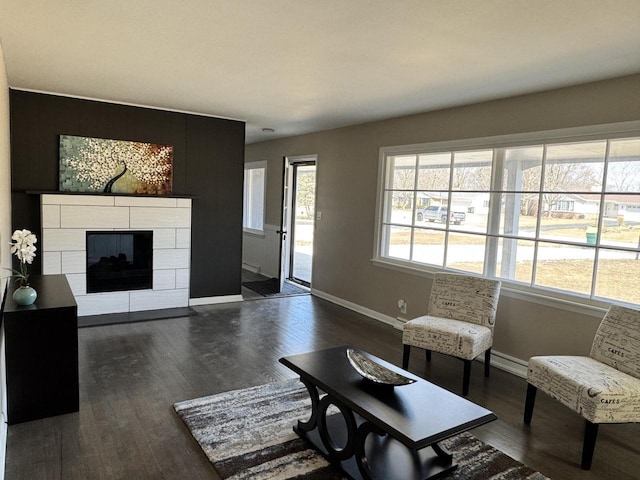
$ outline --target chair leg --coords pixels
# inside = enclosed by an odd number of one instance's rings
[[[464,364],[463,383],[463,390],[462,395],[467,397],[469,390],[470,376],[472,361],[470,360],[463,360]]]
[[[431,350],[425,350],[426,356],[426,361],[429,362],[431,361],[431,352],[432,354]]]
[[[524,422],[526,425],[530,425],[532,417],[535,401],[537,391],[537,387],[536,387],[528,383],[528,387],[526,396],[524,416]]]
[[[598,431],[599,424],[595,424],[588,421],[586,421],[586,425],[585,430],[583,448],[582,455],[581,468],[584,470],[590,470],[591,468],[592,462]]]
[[[489,378],[490,374],[490,366],[491,352],[491,348],[489,348],[489,349],[485,351],[484,366],[484,376]]]
[[[411,346],[405,344],[404,347],[403,353],[402,368],[406,370],[408,369],[408,368]]]

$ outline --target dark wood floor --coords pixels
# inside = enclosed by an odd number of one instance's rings
[[[6,462],[6,479],[218,479],[216,473],[171,407],[174,402],[295,377],[293,373],[277,362],[281,356],[345,344],[354,345],[396,364],[401,362],[401,332],[309,295],[195,308],[197,316],[129,324],[84,328],[79,330],[80,374],[80,412],[16,425],[9,426]],[[483,378],[481,364],[475,364],[472,376],[470,399],[494,411],[500,419],[473,431],[474,435],[554,479],[609,479],[624,480],[640,478],[640,425],[606,425],[601,427],[592,470],[586,473],[579,468],[583,423],[580,417],[539,393],[531,428],[523,426],[522,417],[526,381],[494,368],[489,379]],[[413,354],[409,369],[455,392],[459,392],[462,370],[460,361],[435,354],[430,366],[426,366],[423,355]]]

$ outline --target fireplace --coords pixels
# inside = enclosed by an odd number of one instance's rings
[[[167,197],[111,195],[92,195],[41,193],[42,229],[41,249],[43,274],[65,274],[73,291],[78,307],[78,315],[83,316],[144,311],[184,307],[189,305],[190,272],[191,222],[192,199],[188,198]],[[151,278],[136,286],[121,287],[115,291],[95,293],[95,283],[87,279],[88,270],[97,270],[88,265],[88,257],[94,264],[104,257],[118,259],[121,252],[137,266],[141,262],[123,249],[117,248],[104,253],[87,253],[87,233],[99,235],[126,234],[145,231],[149,242],[148,250],[152,256],[147,259],[147,265],[151,270]],[[123,283],[122,273],[110,280]],[[131,235],[124,245],[136,245]],[[129,268],[126,273],[134,273]]]
[[[153,231],[86,231],[86,279],[87,293],[95,293],[153,289]]]

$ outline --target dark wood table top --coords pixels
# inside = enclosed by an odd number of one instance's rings
[[[368,353],[364,352],[369,358],[391,370],[415,380],[413,384],[391,387],[377,385],[359,375],[351,365],[346,356],[346,346],[280,358],[280,362],[319,388],[347,406],[362,417],[378,426],[410,448],[420,449],[481,425],[497,419],[493,413],[486,409]]]
[[[75,299],[65,274],[53,274],[51,275],[30,275],[29,280],[29,284],[37,291],[37,298],[34,304],[26,306],[17,305],[11,296],[17,287],[13,280],[8,289],[4,313],[9,314],[15,312],[34,311],[60,308],[77,307]]]

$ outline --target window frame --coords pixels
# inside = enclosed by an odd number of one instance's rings
[[[243,179],[243,211],[242,222],[243,232],[249,234],[259,236],[265,236],[266,205],[267,191],[267,168],[268,162],[266,161],[244,162]],[[251,228],[246,226],[247,202],[247,171],[256,169],[260,169],[264,170],[263,179],[262,217],[262,229]]]
[[[378,176],[374,239],[372,263],[377,266],[425,277],[432,278],[436,272],[444,271],[461,272],[460,270],[416,263],[382,255],[385,234],[384,229],[385,199],[387,176],[387,158],[401,155],[426,154],[469,150],[498,149],[547,144],[611,140],[629,137],[640,137],[640,120],[613,124],[552,130],[519,134],[511,134],[488,137],[383,147],[379,148]],[[577,292],[573,293],[540,286],[531,286],[497,276],[492,272],[487,276],[487,257],[495,253],[489,245],[491,240],[491,223],[499,217],[499,203],[492,200],[503,191],[496,185],[497,177],[495,173],[497,168],[502,168],[501,160],[494,155],[492,178],[490,196],[492,204],[489,211],[489,225],[485,235],[487,246],[482,275],[501,280],[503,284],[502,290],[504,295],[532,302],[592,315],[600,315],[612,302],[636,307],[639,305],[616,300],[603,300],[583,295]],[[470,272],[462,272],[472,275],[478,275]],[[415,221],[411,224],[415,227]]]

